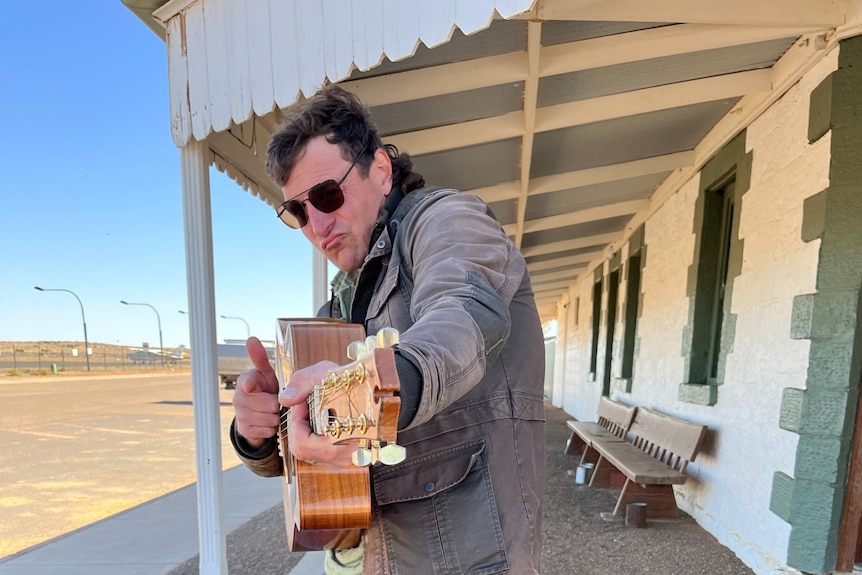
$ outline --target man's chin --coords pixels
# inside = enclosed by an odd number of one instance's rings
[[[331,253],[326,253],[327,260],[343,272],[348,272],[355,271],[361,268],[363,261],[354,259],[342,252]]]

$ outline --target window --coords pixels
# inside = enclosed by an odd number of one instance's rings
[[[591,347],[590,364],[590,372],[595,379],[597,371],[598,348],[600,324],[602,291],[602,280],[600,275],[598,279],[594,284],[593,291]]]
[[[729,292],[732,284],[731,263],[734,254],[736,222],[738,218],[737,201],[735,195],[735,181],[731,179],[716,189],[705,191],[703,197],[703,220],[699,237],[700,247],[697,259],[697,271],[688,373],[688,384],[719,385],[723,377],[723,361],[730,343],[724,340],[724,330],[729,314]]]
[[[741,132],[707,163],[701,171],[701,187],[695,206],[693,226],[696,237],[695,249],[688,275],[687,293],[689,304],[688,323],[683,333],[683,355],[685,359],[684,383],[679,386],[678,400],[703,405],[713,405],[717,402],[719,386],[723,383],[725,366],[728,355],[732,352],[736,329],[736,316],[730,312],[734,279],[741,273],[744,242],[739,236],[738,230],[742,199],[750,186],[753,155],[745,149],[746,132]]]
[[[620,378],[630,380],[633,376],[634,354],[639,306],[641,275],[641,254],[637,252],[628,258],[625,271],[627,277],[625,301],[622,361]]]
[[[710,336],[707,360],[707,379],[709,383],[716,384],[718,379],[718,363],[721,352],[721,344],[722,328],[725,311],[725,297],[729,279],[728,275],[735,207],[734,192],[734,182],[730,183],[716,193],[721,202],[720,206],[720,223],[718,239],[720,243],[716,252],[716,283],[712,297],[712,312],[710,316],[709,329]]]
[[[620,273],[618,268],[609,273],[608,285],[607,319],[605,337],[605,350],[602,383],[602,396],[610,396],[612,364],[613,364],[614,343],[616,320],[616,314],[618,302],[619,284]]]

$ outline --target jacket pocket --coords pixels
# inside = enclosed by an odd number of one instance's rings
[[[434,454],[428,455],[376,474],[374,480],[374,492],[387,558],[393,574],[432,573],[436,575],[487,575],[508,571],[508,565],[499,515],[488,468],[484,441],[476,441]]]
[[[365,320],[367,321],[378,317],[389,300],[396,292],[398,285],[399,266],[395,265],[390,265],[386,268],[386,272],[380,280],[380,284],[374,288],[374,292],[368,305],[368,311],[365,315]]]

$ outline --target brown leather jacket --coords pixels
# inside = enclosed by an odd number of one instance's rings
[[[412,358],[423,375],[421,398],[414,420],[398,434],[398,443],[407,449],[407,460],[397,465],[372,467],[373,521],[364,536],[364,574],[436,573],[449,574],[539,573],[541,546],[541,517],[544,475],[543,410],[544,344],[525,261],[484,203],[474,196],[449,190],[421,189],[406,196],[368,255],[364,270],[374,259],[382,263],[365,318],[369,335],[388,325],[401,331],[400,349]],[[281,475],[281,460],[272,445],[255,454],[237,452],[251,470],[263,475]],[[325,308],[335,317],[342,315],[336,304]]]

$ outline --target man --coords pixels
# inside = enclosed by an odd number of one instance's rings
[[[423,178],[413,172],[410,157],[382,144],[365,106],[352,94],[330,85],[293,110],[271,140],[267,154],[267,172],[282,188],[286,200],[276,213],[291,228],[298,228],[340,271],[333,282],[333,297],[320,314],[364,324],[368,335],[388,326],[400,331],[396,365],[401,385],[398,444],[406,448],[407,459],[398,465],[371,467],[373,520],[363,537],[361,572],[368,574],[538,573],[541,547],[541,516],[544,470],[543,427],[543,337],[525,261],[483,202],[470,194],[425,187]],[[279,404],[292,408],[290,449],[297,458],[326,466],[349,466],[352,447],[332,445],[328,438],[310,433],[304,401],[313,385],[320,382],[330,364],[320,364],[296,372],[279,396],[277,380],[258,341],[252,338],[247,348],[256,368],[238,378],[234,399],[236,415],[231,435],[238,454],[253,471],[262,475],[280,475],[282,462],[276,448]],[[329,565],[337,565],[346,554],[329,557]]]

